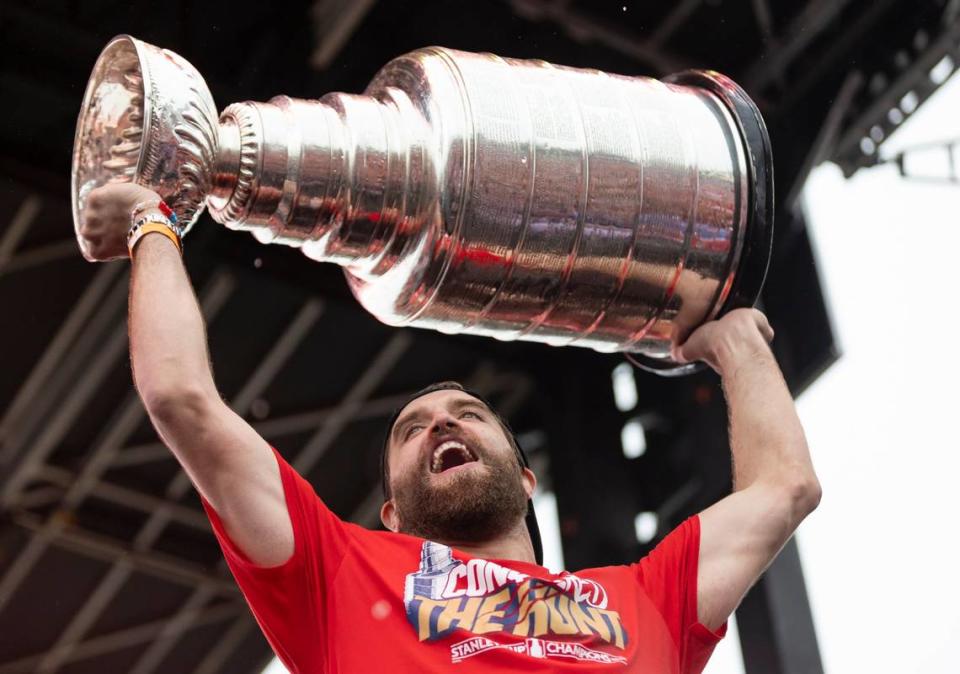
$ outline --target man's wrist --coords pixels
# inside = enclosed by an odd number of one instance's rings
[[[139,238],[135,246],[137,255],[131,255],[131,260],[134,260],[146,250],[154,251],[168,248],[176,253],[177,257],[182,257],[181,251],[171,237],[160,235],[152,235],[158,232],[148,232]]]
[[[181,232],[174,219],[168,218],[162,208],[152,214],[149,209],[144,209],[145,213],[134,222],[127,235],[128,253],[132,259],[137,246],[141,239],[146,238],[149,234],[156,233],[161,234],[175,244],[179,252],[182,252]]]

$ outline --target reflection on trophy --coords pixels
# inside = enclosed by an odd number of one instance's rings
[[[188,225],[207,207],[213,219],[231,228],[251,231],[261,242],[297,246],[308,258],[340,264],[359,303],[386,324],[633,353],[646,365],[670,374],[689,370],[669,360],[670,351],[696,327],[730,309],[755,303],[769,259],[772,230],[772,163],[767,133],[756,107],[736,84],[716,72],[688,71],[662,81],[435,48],[422,49],[390,61],[361,95],[331,93],[316,101],[277,96],[268,102],[232,103],[219,116],[201,75],[179,55],[122,35],[107,44],[91,76],[78,123],[73,162],[73,208],[76,223],[88,192],[111,180],[132,180],[157,190]]]

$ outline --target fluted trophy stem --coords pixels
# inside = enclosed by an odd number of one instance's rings
[[[408,224],[418,215],[411,207],[409,173],[411,149],[409,128],[418,126],[416,119],[400,120],[399,109],[368,96],[330,95],[316,102],[279,96],[266,103],[247,102],[229,106],[221,116],[221,136],[231,137],[221,143],[238,149],[221,159],[225,169],[219,193],[211,202],[211,216],[228,227],[250,231],[263,243],[279,243],[302,248],[304,253],[315,260],[337,263],[359,274],[370,273],[391,250],[400,218]],[[235,177],[226,176],[230,166],[237,167]],[[405,134],[399,133],[402,122],[407,121]]]
[[[664,82],[436,48],[423,49],[397,58],[382,69],[363,94],[330,93],[315,101],[278,96],[267,102],[233,103],[216,120],[210,97],[196,71],[177,56],[129,38],[117,38],[97,63],[78,127],[74,169],[76,206],[91,187],[119,174],[156,188],[193,219],[206,204],[213,219],[228,227],[252,232],[261,242],[294,246],[312,259],[343,266],[352,291],[364,307],[387,324],[636,353],[665,374],[688,371],[670,360],[671,349],[700,324],[734,307],[752,305],[760,292],[771,250],[773,184],[769,140],[759,112],[743,91],[723,75],[705,71],[684,72]]]
[[[206,197],[212,213],[221,211],[225,206],[236,188],[240,172],[241,140],[240,132],[233,118],[227,118],[220,121],[218,128],[218,150],[213,167],[211,193]]]

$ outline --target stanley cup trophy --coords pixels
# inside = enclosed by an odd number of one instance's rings
[[[629,353],[646,367],[671,375],[692,369],[671,360],[670,351],[700,325],[735,307],[752,306],[760,292],[770,255],[773,202],[772,165],[768,135],[756,106],[734,82],[713,71],[687,71],[661,81],[430,47],[398,57],[383,68],[362,95],[330,93],[315,101],[278,96],[268,102],[232,103],[219,115],[200,73],[178,55],[127,36],[117,36],[102,51],[88,84],[75,137],[72,192],[75,227],[91,190],[112,180],[134,181],[157,191],[189,227],[206,207],[216,222],[253,233],[259,241],[299,247],[308,258],[341,264],[354,295],[367,310],[386,324]]]

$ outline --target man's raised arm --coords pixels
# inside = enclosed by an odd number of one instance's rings
[[[215,508],[231,538],[255,564],[268,565],[283,563],[293,552],[294,540],[277,463],[268,444],[221,400],[212,376],[202,315],[175,242],[165,236],[149,233],[141,238],[133,255],[129,309],[130,348],[135,383],[149,415],[162,440],[170,448],[202,495]],[[126,241],[131,209],[144,201],[158,201],[157,195],[137,185],[125,184],[103,187],[89,194],[81,234],[89,244],[88,257],[99,261],[127,257]]]
[[[699,621],[712,630],[718,628],[737,607],[747,591],[768,566],[804,518],[819,504],[821,492],[795,406],[768,343],[774,335],[763,313],[752,309],[741,309],[698,329],[676,354],[683,360],[704,360],[720,374],[729,410],[734,492],[700,514],[701,533],[697,600]]]

